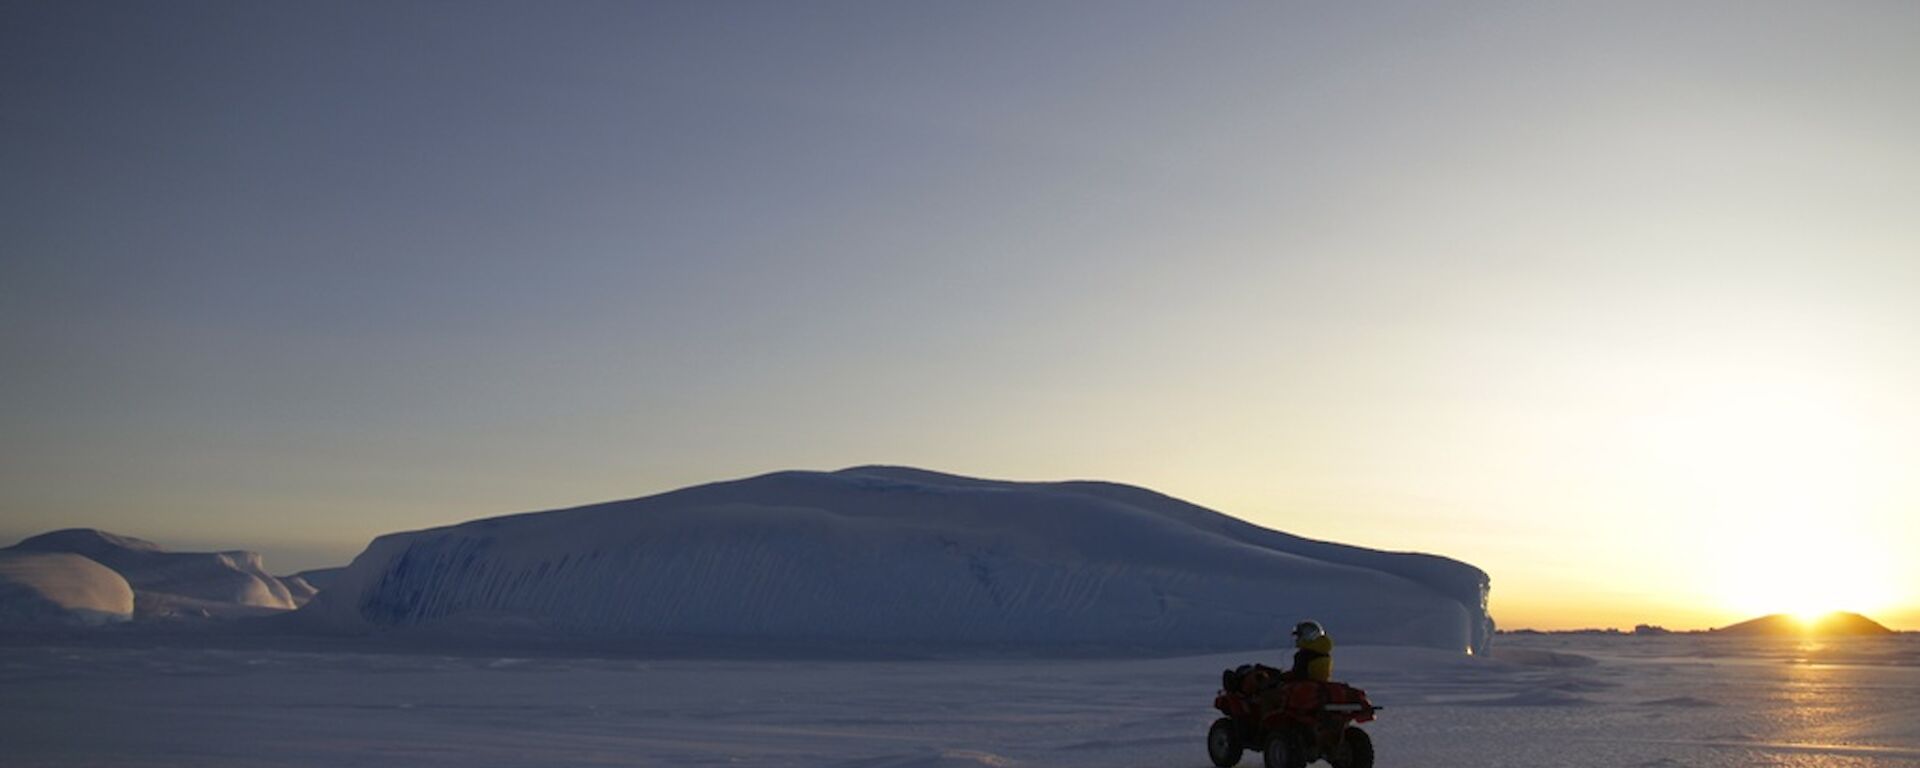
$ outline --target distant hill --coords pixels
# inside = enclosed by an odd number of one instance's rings
[[[1811,622],[1786,614],[1775,614],[1711,630],[1715,633],[1746,636],[1864,636],[1892,634],[1892,630],[1861,614],[1848,612],[1834,612],[1818,618]]]

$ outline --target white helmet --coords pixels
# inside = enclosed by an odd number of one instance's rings
[[[1296,625],[1291,634],[1295,637],[1296,644],[1303,644],[1323,637],[1325,632],[1322,626],[1315,621],[1303,621]]]

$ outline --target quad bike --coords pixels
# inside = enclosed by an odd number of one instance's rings
[[[1263,751],[1265,768],[1302,768],[1313,761],[1324,759],[1335,768],[1372,768],[1375,759],[1369,734],[1355,725],[1372,721],[1379,708],[1371,703],[1363,690],[1338,682],[1283,681],[1278,670],[1254,664],[1223,672],[1221,689],[1213,706],[1226,715],[1213,723],[1207,735],[1208,753],[1214,765],[1226,768],[1236,765],[1247,748]]]

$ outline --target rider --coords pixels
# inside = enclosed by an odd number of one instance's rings
[[[1292,631],[1296,647],[1291,668],[1282,674],[1282,681],[1305,681],[1326,682],[1331,679],[1333,662],[1331,654],[1334,644],[1321,625],[1315,621],[1302,621]]]

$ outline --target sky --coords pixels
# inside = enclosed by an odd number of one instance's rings
[[[344,563],[377,534],[639,495],[764,472],[886,463],[1015,480],[1100,479],[1142,485],[1301,536],[1458,557],[1492,574],[1494,616],[1504,627],[1713,626],[1773,611],[1848,608],[1914,630],[1920,623],[1920,321],[1920,6],[1905,2],[1479,3],[125,3],[10,1],[0,7],[0,544],[59,527],[94,526],[183,548],[254,548],[281,572]]]

